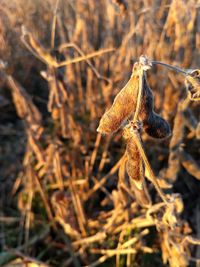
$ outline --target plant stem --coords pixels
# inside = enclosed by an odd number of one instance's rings
[[[55,45],[55,40],[56,26],[57,14],[58,12],[59,0],[57,0],[56,3],[55,8],[54,6],[54,11],[52,24],[51,33],[51,48],[53,49]]]
[[[166,63],[159,61],[153,61],[155,60],[151,61],[152,64],[157,65],[161,65],[173,70],[174,70],[184,75],[187,75],[188,73],[188,72],[178,67],[170,65]]]
[[[142,94],[143,87],[143,83],[144,77],[143,78],[144,72],[142,68],[141,67],[139,78],[139,83],[138,94],[137,98],[136,109],[134,115],[133,122],[135,123],[138,119],[139,114],[141,106]]]

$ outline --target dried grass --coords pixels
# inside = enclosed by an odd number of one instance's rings
[[[20,149],[20,165],[10,157],[17,152],[10,149],[12,140],[2,145],[2,152],[6,151],[1,175],[6,177],[2,182],[0,205],[2,213],[0,219],[1,226],[0,245],[4,252],[0,254],[0,266],[103,266],[104,261],[109,266],[156,266],[185,267],[198,261],[199,249],[195,250],[194,246],[199,244],[199,174],[200,170],[199,153],[199,68],[200,64],[199,43],[200,38],[199,23],[199,3],[193,0],[153,1],[64,1],[60,0],[32,1],[19,0],[10,2],[2,0],[0,8],[0,58],[0,85],[2,89],[2,99],[6,99],[9,104],[0,104],[2,115],[2,134],[10,131],[7,125],[12,121],[14,127],[18,125],[13,106],[23,125],[23,147],[16,136],[16,148]],[[145,257],[150,254],[149,262],[145,265]],[[124,151],[122,137],[126,146]],[[158,254],[162,250],[162,259]]]

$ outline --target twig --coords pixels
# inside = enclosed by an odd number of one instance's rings
[[[86,219],[84,211],[79,195],[77,193],[76,189],[75,189],[72,181],[74,180],[70,178],[69,181],[70,182],[69,187],[71,192],[72,200],[74,207],[78,222],[80,230],[81,230],[83,236],[86,236],[86,230],[85,226],[86,222]]]
[[[36,39],[34,39],[31,33],[27,31],[27,30],[23,25],[22,27],[22,34],[21,39],[24,44],[31,53],[36,57],[46,64],[52,67],[58,68],[73,64],[74,63],[80,62],[98,56],[100,56],[105,53],[112,52],[116,49],[112,48],[109,48],[96,51],[87,55],[81,56],[74,59],[69,60],[65,60],[61,62],[57,62],[57,61],[51,54],[47,52],[45,48],[42,47]]]
[[[200,245],[200,239],[195,238],[191,236],[185,236],[182,242],[182,244],[183,244],[187,242],[191,244],[198,245]]]
[[[139,238],[148,234],[149,234],[149,230],[148,229],[144,229],[137,237],[134,237],[127,241],[121,245],[121,249],[122,247],[123,249],[128,247],[129,246],[130,246],[136,243],[139,239]]]
[[[68,48],[73,47],[80,55],[84,57],[85,55],[81,49],[74,43],[66,43],[68,44],[64,44],[60,45],[59,50],[60,52],[64,50],[66,48]],[[90,67],[98,79],[102,79],[108,82],[109,83],[111,83],[110,79],[109,79],[106,77],[102,76],[91,62],[89,59],[84,60],[86,61],[86,62]]]
[[[56,24],[57,16],[58,8],[60,0],[56,0],[56,4],[54,10],[52,25],[51,32],[51,48],[53,49],[55,45],[55,40]]]
[[[93,168],[96,158],[98,150],[98,149],[100,146],[101,138],[102,136],[99,132],[96,137],[96,142],[95,140],[94,148],[91,155],[90,161],[89,165],[90,163],[89,172],[91,173],[93,169]]]
[[[182,74],[187,75],[188,73],[188,72],[178,67],[170,65],[166,63],[159,61],[157,61],[151,60],[151,63],[155,65],[161,65],[168,68],[178,72]]]
[[[131,248],[127,249],[90,249],[91,253],[100,254],[105,254],[111,257],[112,256],[119,254],[125,254],[125,255],[130,253],[132,254],[136,254],[138,252],[137,249]],[[145,247],[146,252],[148,253],[152,253],[153,251],[152,249]]]
[[[48,200],[48,197],[47,197],[45,192],[43,188],[40,180],[36,173],[34,173],[34,175],[36,183],[37,186],[41,197],[45,207],[47,214],[47,215],[49,219],[52,223],[52,226],[55,231],[57,231],[57,226],[56,226],[54,217]]]
[[[101,158],[98,169],[98,173],[100,173],[103,169],[106,162],[106,160],[108,152],[108,148],[110,144],[110,137],[109,135],[106,139],[103,150]]]
[[[14,249],[9,249],[8,251],[10,252],[15,256],[22,258],[22,260],[24,264],[33,263],[34,266],[46,267],[50,267],[50,265],[48,265],[32,257],[26,255],[19,251],[20,250]]]
[[[84,238],[73,242],[72,244],[73,246],[82,245],[86,245],[102,240],[104,240],[107,236],[105,232],[98,232],[96,235]]]
[[[81,265],[77,257],[77,256],[76,252],[75,254],[71,245],[71,241],[68,237],[67,235],[63,235],[63,233],[58,230],[58,235],[60,236],[67,246],[71,257],[72,263],[73,261],[73,266],[76,267],[81,267]]]
[[[120,166],[124,159],[124,157],[126,157],[125,153],[120,159],[111,169],[108,174],[107,174],[102,178],[101,179],[98,183],[96,183],[92,189],[88,191],[84,200],[86,200],[94,193],[103,185],[104,185],[108,178],[116,172]]]
[[[106,261],[109,257],[108,255],[104,255],[101,257],[96,261],[91,264],[84,266],[85,267],[95,267],[101,264]]]
[[[113,256],[119,254],[126,254],[130,253],[135,254],[137,253],[137,250],[132,248],[130,249],[90,249],[91,253],[100,254],[107,254],[105,255]]]
[[[142,217],[133,218],[135,219],[131,220],[131,222],[126,224],[125,222],[124,224],[117,227],[115,229],[113,232],[113,234],[116,234],[120,232],[125,229],[129,229],[129,230],[137,228],[141,228],[153,226],[155,225],[155,223],[152,219],[144,217],[145,216],[141,216]]]
[[[141,66],[141,72],[139,76],[139,85],[137,98],[136,109],[134,115],[133,122],[135,123],[137,121],[141,106],[142,95],[143,87],[143,79],[144,71]]]
[[[35,245],[36,243],[40,241],[45,239],[48,235],[50,231],[50,228],[48,227],[46,228],[45,228],[43,232],[39,233],[31,239],[30,239],[28,243],[28,247]],[[0,254],[0,266],[2,266],[7,263],[14,259],[15,257],[16,259],[16,255],[13,254],[12,251],[8,250],[10,251],[5,252]],[[19,246],[18,245],[17,250],[20,251],[24,249],[25,248],[25,244],[21,246]]]
[[[82,61],[84,61],[91,58],[98,56],[101,56],[103,54],[115,51],[115,48],[106,48],[108,49],[103,49],[84,56],[78,57],[74,59],[64,61],[60,63],[58,63],[56,67],[61,67],[69,65],[75,63]]]

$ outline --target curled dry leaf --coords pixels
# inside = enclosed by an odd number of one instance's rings
[[[143,89],[143,93],[141,107],[139,115],[140,120],[142,120],[143,124],[143,128],[148,135],[154,138],[157,138],[162,139],[167,137],[171,134],[171,130],[169,124],[160,116],[156,113],[154,111],[154,98],[151,90],[147,82],[146,77],[144,77]]]
[[[120,127],[135,111],[137,100],[138,91],[140,86],[140,82],[143,83],[143,78],[144,74],[143,65],[137,62],[134,65],[132,75],[130,79],[123,89],[118,93],[114,100],[113,104],[109,110],[105,112],[100,121],[99,127],[98,127],[97,131],[103,134],[111,134],[117,131]]]
[[[126,166],[126,169],[129,176],[130,180],[131,187],[135,194],[135,196],[138,202],[141,206],[146,206],[144,207],[151,205],[151,202],[150,197],[147,190],[144,179],[144,165],[140,154],[136,144],[134,140],[134,138],[131,134],[130,127],[125,127],[123,131],[123,136],[126,141],[126,150],[128,158]]]
[[[190,100],[195,101],[199,101],[200,99],[200,71],[199,69],[195,69],[197,70],[194,70],[187,75],[186,76],[185,80],[186,88],[188,92],[190,99]]]

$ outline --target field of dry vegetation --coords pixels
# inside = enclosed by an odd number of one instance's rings
[[[122,267],[175,267],[200,266],[200,100],[200,0],[43,0],[0,0],[0,178],[0,266],[53,267],[111,266]],[[159,65],[162,61],[169,66]],[[174,70],[171,66],[179,67]]]

